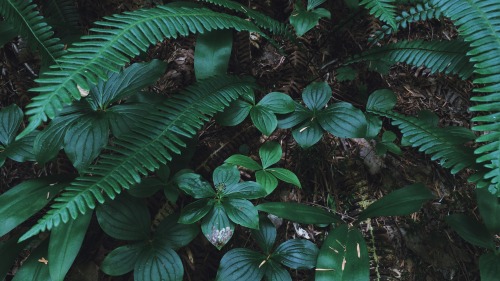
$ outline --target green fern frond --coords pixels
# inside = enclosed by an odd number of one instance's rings
[[[475,156],[472,148],[463,146],[463,143],[473,140],[475,136],[472,132],[468,131],[460,127],[451,127],[443,128],[435,127],[428,123],[414,117],[407,116],[391,111],[382,111],[370,108],[369,112],[392,119],[392,125],[397,126],[405,138],[411,143],[412,147],[419,148],[419,151],[432,155],[431,160],[439,160],[441,166],[451,169],[451,173],[454,174],[465,168],[476,168]]]
[[[44,14],[50,22],[59,33],[63,40],[67,36],[71,36],[74,31],[78,30],[80,19],[75,1],[73,0],[48,0],[42,6]]]
[[[51,27],[40,14],[31,0],[0,0],[0,14],[3,15],[7,22],[17,29],[20,35],[27,37],[31,44],[39,51],[42,58],[42,62],[48,64],[58,63],[55,60],[65,54],[64,46],[58,38],[53,37],[54,32]]]
[[[242,13],[254,20],[255,24],[261,28],[268,30],[273,34],[286,37],[287,38],[294,38],[293,33],[287,25],[279,22],[266,15],[265,15],[250,8],[246,7],[239,3],[233,1],[225,0],[198,0],[201,1],[211,3],[220,6]]]
[[[416,40],[414,41],[403,41],[373,48],[348,61],[348,64],[361,61],[367,61],[374,64],[391,65],[398,63],[405,63],[416,67],[425,66],[433,73],[440,72],[447,74],[458,74],[460,78],[465,79],[472,75],[474,68],[472,63],[470,63],[466,55],[469,49],[467,44],[459,40],[447,41],[430,41]]]
[[[123,190],[139,182],[141,177],[159,168],[163,164],[171,160],[171,153],[179,154],[181,148],[186,145],[179,137],[185,137],[192,138],[205,122],[217,112],[221,111],[240,96],[248,93],[256,85],[253,79],[230,76],[220,76],[206,79],[190,87],[181,93],[170,98],[159,107],[159,111],[143,118],[132,132],[117,139],[112,146],[106,148],[112,153],[103,155],[97,164],[88,169],[68,187],[64,191],[60,197],[56,198],[51,210],[30,230],[20,240],[26,239],[44,230],[49,230],[63,222],[76,218],[79,214],[95,208],[96,202],[103,203],[106,197],[113,198]]]
[[[48,118],[52,119],[63,106],[81,98],[79,88],[90,89],[89,83],[95,85],[99,79],[107,80],[106,70],[116,72],[128,62],[130,58],[138,55],[152,44],[162,41],[166,38],[176,38],[180,35],[185,37],[191,33],[201,33],[212,30],[233,28],[239,31],[243,30],[261,32],[255,25],[241,18],[200,8],[172,8],[161,6],[156,8],[139,10],[107,17],[106,21],[96,22],[101,27],[91,29],[95,34],[81,37],[84,41],[72,44],[68,54],[58,59],[60,70],[55,69],[44,73],[41,78],[36,80],[42,86],[30,90],[39,93],[27,107],[27,113],[30,117],[28,126],[18,137],[22,137],[34,129]]]
[[[395,17],[396,25],[396,30],[389,25],[384,25],[371,36],[368,40],[370,43],[375,44],[386,37],[388,35],[396,33],[400,28],[407,28],[410,23],[432,19],[441,17],[441,11],[435,8],[432,4],[428,3],[423,4],[419,3],[416,6],[412,7],[407,10],[403,11]]]
[[[396,21],[395,16],[396,18],[396,9],[395,5],[394,0],[364,0],[360,2],[360,5],[365,6],[365,8],[369,10],[369,12],[380,20],[390,25],[393,29],[397,29]]]
[[[487,95],[473,97],[472,100],[480,103],[469,110],[485,113],[486,115],[472,119],[482,124],[471,128],[474,130],[484,132],[475,142],[484,144],[474,152],[482,155],[476,160],[490,170],[484,176],[494,185],[496,190],[500,190],[500,91],[500,25],[499,21],[500,7],[500,1],[496,0],[432,0],[432,3],[442,10],[444,15],[450,18],[458,28],[459,33],[466,42],[470,42],[470,50],[468,54],[475,67],[475,73],[481,75],[472,82],[482,85],[473,91],[486,94]]]

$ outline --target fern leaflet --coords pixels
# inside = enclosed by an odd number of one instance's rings
[[[382,21],[390,25],[393,29],[397,29],[396,18],[395,20],[396,15],[396,11],[394,3],[394,0],[364,0],[360,2],[360,5],[365,6],[366,9],[368,9],[370,13]]]

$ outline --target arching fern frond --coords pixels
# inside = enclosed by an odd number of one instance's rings
[[[129,62],[130,58],[139,54],[150,46],[167,38],[175,38],[193,33],[201,33],[212,30],[233,28],[239,31],[243,30],[261,32],[255,25],[241,18],[201,8],[171,8],[163,6],[157,8],[138,10],[108,17],[103,21],[95,23],[101,27],[90,29],[95,34],[82,37],[83,41],[72,45],[68,54],[58,59],[60,70],[56,69],[44,73],[41,78],[36,80],[41,86],[31,90],[41,94],[33,98],[26,113],[30,115],[28,127],[20,134],[19,138],[33,130],[48,118],[52,119],[63,106],[81,98],[79,87],[88,90],[90,84],[96,84],[98,79],[107,80],[106,70],[116,72]]]
[[[496,0],[431,0],[433,4],[442,10],[444,15],[450,18],[458,28],[459,33],[465,41],[470,43],[470,50],[468,54],[475,67],[475,72],[481,76],[474,80],[475,85],[480,83],[481,87],[473,91],[483,93],[487,95],[473,97],[472,100],[480,103],[469,110],[483,112],[484,116],[473,118],[474,122],[481,122],[481,124],[472,128],[485,133],[475,141],[484,144],[474,152],[482,155],[477,160],[490,170],[484,177],[491,182],[493,189],[497,189],[500,197],[500,24],[499,20],[500,10],[500,1]]]
[[[395,17],[396,25],[396,30],[389,25],[384,25],[371,36],[367,39],[371,44],[375,44],[386,37],[388,35],[396,33],[400,28],[407,28],[409,24],[414,22],[423,21],[435,18],[439,18],[441,15],[441,11],[435,8],[432,4],[428,3],[423,4],[419,3],[416,6],[412,7],[407,10],[403,11]]]
[[[452,127],[442,128],[436,127],[424,121],[414,117],[404,115],[391,111],[383,111],[375,109],[368,109],[369,112],[392,119],[392,125],[397,126],[405,138],[411,143],[412,147],[419,148],[419,151],[432,155],[431,160],[439,160],[440,165],[446,168],[450,168],[452,175],[465,168],[475,168],[476,164],[473,149],[463,146],[463,143],[473,140],[475,137],[473,133],[461,127]]]
[[[365,6],[365,8],[369,10],[369,12],[380,20],[390,25],[393,29],[397,29],[397,26],[395,18],[396,16],[396,8],[393,0],[364,0],[360,2],[360,5]]]
[[[160,164],[164,164],[172,158],[171,153],[178,153],[185,144],[179,137],[192,138],[205,122],[217,112],[222,111],[230,102],[247,93],[256,85],[252,78],[240,78],[232,76],[222,76],[205,79],[190,87],[181,93],[170,98],[159,107],[159,111],[151,114],[138,121],[138,125],[132,132],[117,139],[112,146],[106,147],[111,153],[103,155],[96,165],[88,169],[68,187],[63,192],[61,196],[57,198],[48,213],[30,230],[21,239],[26,239],[44,230],[49,230],[63,222],[76,218],[79,214],[95,208],[96,202],[103,203],[106,197],[113,198],[123,190],[139,182],[141,175],[145,175],[159,168]]]
[[[367,61],[371,64],[385,66],[397,63],[405,63],[416,67],[425,66],[433,73],[440,72],[447,74],[458,74],[460,78],[465,79],[471,76],[474,69],[473,64],[469,62],[466,54],[469,49],[467,44],[459,40],[447,41],[430,41],[416,40],[414,41],[403,41],[373,48],[357,56],[351,60],[347,61],[348,64],[361,61]]]
[[[54,27],[55,28],[62,33],[61,38],[62,36],[63,40],[66,35],[72,35],[69,33],[77,30],[80,22],[80,18],[78,12],[75,1],[73,0],[47,0],[42,6],[44,14]]]
[[[42,63],[47,64],[52,64],[57,63],[55,60],[65,54],[64,46],[58,38],[53,37],[54,33],[51,26],[48,25],[45,19],[41,16],[36,8],[36,5],[32,3],[32,0],[0,0],[0,13],[12,26],[18,30],[19,34],[26,37],[30,42],[39,51],[42,58]]]

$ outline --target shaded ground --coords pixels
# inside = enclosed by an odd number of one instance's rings
[[[423,155],[405,147],[401,156],[388,155],[373,160],[380,170],[370,174],[365,151],[373,149],[372,144],[359,140],[347,140],[325,136],[321,142],[309,150],[301,150],[293,140],[289,132],[279,130],[269,138],[281,142],[285,152],[281,165],[297,174],[303,185],[302,191],[282,184],[268,200],[293,201],[329,208],[341,214],[346,222],[353,223],[359,211],[391,190],[420,181],[433,191],[439,199],[425,205],[422,211],[411,216],[374,219],[363,222],[359,226],[367,240],[372,257],[371,272],[372,280],[479,280],[477,261],[480,251],[466,243],[447,227],[443,219],[449,213],[465,212],[477,216],[473,198],[473,187],[468,185],[464,174],[453,176]],[[364,70],[363,66],[357,66],[358,78],[351,82],[337,82],[334,77],[338,63],[350,55],[368,48],[367,36],[378,24],[365,14],[354,18],[349,22],[338,21],[349,11],[338,1],[329,1],[333,20],[323,22],[296,46],[288,42],[284,43],[284,56],[262,39],[247,33],[237,34],[230,69],[233,73],[253,75],[267,92],[283,91],[298,99],[301,90],[310,82],[325,79],[334,88],[334,99],[350,102],[363,109],[368,93],[381,88],[390,88],[399,95],[396,111],[412,115],[423,109],[435,112],[440,118],[440,125],[469,126],[470,115],[467,111],[471,84],[457,79],[438,75],[427,76],[425,70],[399,66],[393,68],[387,77]],[[254,156],[264,139],[248,123],[232,128],[222,128],[210,122],[200,134],[197,152],[192,167],[205,176],[244,144]],[[23,48],[23,42],[18,40],[0,50],[0,108],[15,102],[23,108],[31,97],[27,90],[34,85],[32,81],[36,76],[38,65],[37,59]],[[168,71],[151,90],[161,93],[171,93],[193,82],[193,54],[194,36],[161,43],[150,48],[147,59],[158,58],[169,63]],[[186,267],[186,280],[208,280],[214,276],[223,253],[235,246],[254,247],[248,232],[239,228],[230,243],[219,253],[201,236],[179,252]],[[131,275],[112,278],[98,271],[98,266],[106,254],[120,244],[103,233],[94,219],[74,268],[67,280],[134,280]],[[58,161],[43,167],[28,163],[20,164],[8,160],[0,170],[0,193],[26,179],[70,169],[62,153]],[[91,22],[106,15],[150,4],[139,1],[91,1],[79,0],[79,5],[85,31]],[[456,35],[450,26],[432,22],[412,26],[411,32],[403,31],[394,38],[448,38]],[[281,240],[297,237],[301,228],[312,241],[321,243],[326,229],[284,222],[278,231]],[[251,1],[253,5],[279,19],[286,19],[291,11],[288,1],[274,1],[272,6],[265,5],[265,1]],[[295,280],[313,280],[313,271],[292,272]],[[152,214],[165,203],[161,196],[149,200]],[[15,231],[24,232],[34,219]],[[386,122],[383,129],[398,132]],[[21,256],[13,273],[22,261]]]

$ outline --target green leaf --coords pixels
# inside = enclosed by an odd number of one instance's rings
[[[476,195],[478,207],[482,218],[486,226],[491,233],[500,233],[500,216],[497,214],[500,214],[500,199],[496,196],[490,193],[488,190],[484,189],[476,188]]]
[[[199,34],[196,41],[194,57],[194,67],[196,79],[201,80],[214,75],[226,74],[232,49],[232,42],[233,40],[232,36],[233,32],[230,30],[214,30],[203,34]]]
[[[264,265],[265,269],[265,274],[266,280],[281,281],[292,281],[290,274],[286,269],[282,267],[280,263],[274,261],[274,260],[271,259],[266,261]]]
[[[178,249],[187,245],[198,235],[199,231],[199,226],[195,224],[184,225],[178,223],[179,218],[179,214],[171,214],[161,222],[156,231],[154,237],[155,240],[159,240],[163,242],[168,244],[172,249]]]
[[[283,243],[277,247],[272,255],[272,259],[280,262],[284,265],[289,267],[293,269],[310,269],[315,267],[318,254],[318,249],[315,244],[307,240],[303,239],[292,239]]]
[[[108,141],[109,131],[109,124],[107,119],[103,118],[105,116],[97,115],[85,115],[80,118],[67,130],[64,141],[64,149],[68,157],[76,168],[81,171],[90,165],[93,160],[97,157]]]
[[[275,176],[270,173],[271,172],[261,170],[256,172],[255,175],[257,183],[261,185],[261,186],[264,190],[266,194],[267,195],[271,194],[276,188],[278,184],[278,181]]]
[[[11,239],[5,240],[0,242],[0,253],[3,253],[0,256],[0,280],[5,280],[5,278],[10,271],[11,267],[14,265],[15,261],[19,254],[27,244],[27,241],[18,243],[19,234],[15,236],[10,238]]]
[[[12,143],[16,137],[16,133],[19,129],[23,119],[24,113],[17,105],[13,104],[0,110],[0,145],[5,147]]]
[[[0,237],[6,234],[43,208],[55,196],[65,187],[70,179],[67,176],[61,175],[44,178],[41,178],[33,180],[27,180],[17,185],[0,195]]]
[[[19,35],[17,31],[14,29],[12,25],[4,21],[3,21],[1,22],[0,23],[0,47],[4,45],[12,40],[17,36]],[[0,276],[0,281],[1,279],[1,274]]]
[[[179,223],[188,224],[192,224],[198,221],[207,215],[213,207],[214,199],[204,198],[189,204],[182,208]]]
[[[335,215],[323,209],[311,206],[290,202],[268,202],[270,203],[265,203],[255,206],[259,211],[266,212],[291,221],[307,224],[328,224],[342,221]]]
[[[76,220],[71,220],[52,229],[48,249],[49,270],[52,281],[63,281],[67,273],[71,267],[76,257],[79,252],[92,217],[93,212],[87,210],[87,213],[81,216]]]
[[[237,184],[231,185],[225,188],[222,193],[223,197],[229,198],[252,199],[256,199],[265,196],[265,192],[261,186],[257,182],[248,181],[246,182],[242,182]]]
[[[312,146],[318,142],[322,138],[323,134],[323,130],[317,122],[318,121],[311,121],[313,122],[308,122],[298,127],[291,132],[295,140],[299,145],[300,147],[304,148],[308,148]]]
[[[257,210],[253,204],[249,201],[244,199],[228,199],[223,201],[223,205],[227,215],[228,215],[229,219],[235,223],[248,228],[255,229],[259,228],[259,215]]]
[[[119,247],[110,252],[105,258],[102,263],[100,267],[101,270],[108,275],[117,276],[125,274],[133,270],[139,255],[146,246],[146,242],[141,242],[139,243],[131,244]]]
[[[373,114],[369,113],[365,113],[365,115],[367,123],[367,129],[366,133],[365,138],[369,139],[376,138],[380,131],[382,127],[382,119],[377,116]]]
[[[141,198],[147,198],[153,195],[160,190],[166,186],[166,185],[163,181],[158,178],[154,177],[149,177],[151,178],[145,178],[141,180],[141,182],[131,187],[127,192],[134,197]]]
[[[325,17],[330,18],[331,17],[330,12],[322,8],[311,10],[306,10],[302,5],[301,1],[296,1],[294,6],[294,10],[290,18],[290,23],[295,29],[296,35],[300,37],[313,28],[317,25],[320,19]]]
[[[117,137],[121,137],[126,134],[130,133],[138,124],[138,120],[142,119],[147,116],[156,111],[153,105],[145,103],[125,103],[112,106],[106,110],[105,117],[108,121],[113,136]]]
[[[282,149],[280,144],[276,142],[272,141],[269,141],[262,145],[259,150],[259,155],[262,163],[263,169],[265,169],[272,165],[276,163],[281,159],[282,153]]]
[[[343,67],[341,67],[336,70],[336,78],[338,82],[351,81],[352,81],[356,78],[357,74],[356,70],[351,67],[347,66]]]
[[[39,132],[34,130],[33,132],[22,138],[14,141],[8,145],[6,149],[0,154],[4,154],[7,157],[13,160],[18,162],[33,161],[35,160],[35,155],[33,149],[35,139]]]
[[[215,246],[219,250],[230,240],[234,232],[234,225],[229,219],[223,207],[220,203],[216,203],[210,213],[203,219],[201,227],[203,233],[209,242]]]
[[[308,0],[307,5],[307,10],[311,10],[317,7],[327,1],[325,0]]]
[[[301,185],[299,180],[297,176],[292,172],[286,169],[282,168],[272,168],[267,170],[269,172],[277,178],[283,181],[301,188]]]
[[[401,216],[410,214],[419,210],[424,202],[436,198],[423,184],[418,183],[401,188],[390,193],[372,204],[360,214],[359,221],[369,218],[380,216]]]
[[[237,184],[240,180],[240,173],[236,166],[234,165],[224,165],[216,168],[213,173],[213,182],[216,189],[217,190],[223,189]]]
[[[397,102],[397,98],[395,94],[390,90],[386,89],[383,89],[375,91],[369,96],[367,103],[367,110],[374,110],[385,111],[392,110],[396,104]]]
[[[113,200],[109,200],[104,204],[98,206],[96,210],[97,219],[101,227],[105,233],[114,238],[122,240],[143,240],[149,238],[150,225],[151,221],[149,211],[146,205],[141,201],[124,193]]]
[[[259,170],[263,169],[261,168],[263,167],[254,160],[247,156],[239,154],[236,154],[229,157],[229,158],[225,160],[225,163],[236,165],[244,167],[253,171]]]
[[[481,223],[475,219],[465,215],[461,214],[454,214],[447,217],[446,221],[463,239],[472,244],[477,246],[482,247],[493,250],[495,249],[495,245],[493,241],[492,237],[487,228]]]
[[[16,273],[12,281],[52,281],[49,272],[49,265],[39,261],[40,260],[47,260],[48,241],[46,240],[33,251],[31,253],[28,258],[21,267]]]
[[[325,110],[318,113],[318,121],[322,128],[335,136],[343,138],[350,138],[365,137],[367,130],[367,123],[366,118],[362,111],[356,108],[349,103],[345,102],[339,102],[330,106]]]
[[[287,114],[284,119],[280,119],[278,122],[278,127],[284,129],[288,129],[293,127],[301,123],[307,119],[312,118],[313,116],[313,112],[307,109],[303,106],[296,102],[295,103],[295,110],[292,114]]]
[[[170,248],[168,244],[164,243],[153,243],[152,245],[144,249],[139,255],[135,264],[134,271],[134,281],[156,281],[160,280],[169,281],[182,281],[183,279],[184,270],[181,259],[175,251]]]
[[[277,232],[274,224],[270,221],[268,217],[262,214],[259,217],[259,229],[251,229],[252,236],[255,240],[259,246],[264,252],[267,256],[270,254],[276,239]]]
[[[240,100],[236,100],[230,104],[230,106],[226,108],[223,112],[217,114],[215,117],[216,122],[224,126],[235,126],[239,124],[244,121],[249,114],[253,106],[249,103],[245,101]]]
[[[343,280],[348,281],[368,281],[370,276],[370,265],[367,247],[362,234],[356,229],[349,230],[347,224],[342,224],[329,233],[320,250],[317,261],[315,281]]]
[[[278,121],[274,113],[269,109],[261,105],[258,105],[253,107],[250,111],[250,116],[253,123],[258,130],[267,136],[271,135],[273,131],[277,128]]]
[[[313,110],[319,110],[324,108],[332,96],[332,90],[329,85],[325,82],[313,82],[306,87],[303,92],[302,95],[303,100],[308,109]]]
[[[481,256],[479,260],[479,265],[481,281],[493,281],[497,280],[500,275],[500,267],[498,266],[500,263],[500,256],[497,254],[490,252],[491,253],[486,253]]]
[[[211,198],[215,196],[215,192],[210,184],[206,181],[199,175],[194,173],[185,173],[177,177],[176,181],[180,189],[189,195],[197,199],[204,198]]]
[[[260,281],[264,275],[264,270],[259,265],[267,258],[259,253],[243,248],[237,248],[229,251],[224,255],[220,262],[220,265],[217,274],[216,281],[236,280],[243,281]]]
[[[284,114],[293,112],[295,108],[295,104],[292,98],[284,93],[276,92],[272,92],[267,94],[261,99],[257,105],[260,105],[270,110],[276,114]]]

